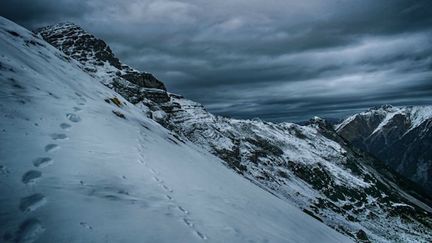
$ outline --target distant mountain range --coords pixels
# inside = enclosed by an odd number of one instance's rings
[[[418,106],[396,107],[385,105],[386,106],[376,107],[364,112],[349,117],[335,127],[338,134],[346,139],[356,146],[371,153],[401,174],[422,186],[431,196],[432,194],[432,106]]]

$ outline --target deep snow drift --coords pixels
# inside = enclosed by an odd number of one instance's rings
[[[33,242],[212,242],[351,242],[347,238],[292,206],[256,186],[224,166],[218,158],[188,142],[183,143],[155,122],[145,117],[141,111],[79,68],[77,62],[68,58],[32,33],[0,17],[0,108],[1,112],[0,127],[0,233],[4,241]]]

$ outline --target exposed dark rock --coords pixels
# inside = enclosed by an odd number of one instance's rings
[[[323,222],[323,220],[319,217],[317,216],[312,212],[306,209],[303,209],[303,213],[304,212],[309,215],[318,220],[321,222]]]
[[[131,71],[127,71],[127,73],[123,75],[119,75],[123,78],[141,87],[146,87],[160,89],[165,90],[165,88],[164,84],[155,78],[152,74],[148,73],[139,73]]]
[[[123,119],[126,119],[125,115],[119,111],[115,110],[111,111],[117,116]]]
[[[366,233],[362,230],[359,230],[356,234],[357,239],[361,242],[368,243],[370,242],[368,238]]]
[[[45,40],[55,47],[59,49],[69,56],[79,61],[87,66],[87,72],[96,72],[99,66],[103,66],[107,63],[112,66],[110,71],[115,76],[123,78],[140,87],[160,89],[165,91],[166,89],[163,83],[157,79],[150,73],[140,72],[121,63],[118,58],[116,58],[109,46],[102,40],[88,33],[78,26],[71,23],[64,23],[42,28],[37,31]]]
[[[20,37],[20,35],[16,32],[11,30],[7,30],[8,33],[15,37]]]

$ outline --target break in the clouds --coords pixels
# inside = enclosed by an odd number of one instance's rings
[[[339,117],[380,104],[408,105],[432,104],[432,2],[428,0],[420,1],[397,0],[389,1],[366,0],[360,1],[336,0],[329,1],[243,0],[217,1],[190,0],[186,1],[144,0],[96,0],[92,1],[68,0],[2,0],[0,14],[29,28],[35,28],[59,22],[71,21],[108,42],[122,61],[141,70],[151,72],[164,81],[170,91],[182,94],[186,97],[202,103],[213,113],[240,118],[259,118],[276,121],[293,121],[307,119],[316,115],[326,117]]]

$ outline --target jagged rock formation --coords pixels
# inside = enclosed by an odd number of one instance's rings
[[[125,96],[131,97],[131,103],[137,103],[145,98],[160,102],[169,100],[166,91],[165,85],[151,74],[146,72],[141,72],[121,63],[118,58],[115,57],[110,48],[104,41],[88,33],[78,26],[71,23],[63,23],[39,29],[38,32],[46,41],[66,54],[80,62],[88,73],[101,77],[101,81],[106,85],[113,88],[119,93]]]
[[[432,106],[420,106],[402,107],[400,108],[387,105],[386,106],[376,107],[369,110],[352,116],[348,118],[336,127],[338,133],[356,146],[373,154],[401,174],[422,186],[426,190],[432,194]]]
[[[377,160],[355,149],[335,132],[332,127],[317,117],[306,126],[287,123],[276,124],[257,120],[238,120],[215,116],[207,112],[202,105],[179,96],[159,90],[169,98],[163,99],[151,99],[142,94],[142,87],[123,92],[131,83],[120,76],[113,77],[104,70],[110,70],[116,66],[107,68],[109,62],[105,62],[104,66],[92,65],[90,69],[86,68],[87,62],[83,62],[83,70],[97,69],[89,72],[102,79],[110,78],[109,84],[116,78],[116,84],[111,86],[156,121],[173,132],[178,140],[172,140],[176,143],[191,141],[203,149],[209,151],[225,161],[227,165],[243,176],[279,198],[299,207],[306,213],[356,240],[377,242],[417,240],[421,242],[427,242],[432,240],[428,233],[432,228],[430,199],[416,191],[391,171],[382,166]],[[67,37],[45,38],[62,50]],[[55,27],[46,27],[43,32],[51,33]],[[99,62],[98,58],[93,56],[94,61]],[[92,53],[90,48],[85,50]]]

